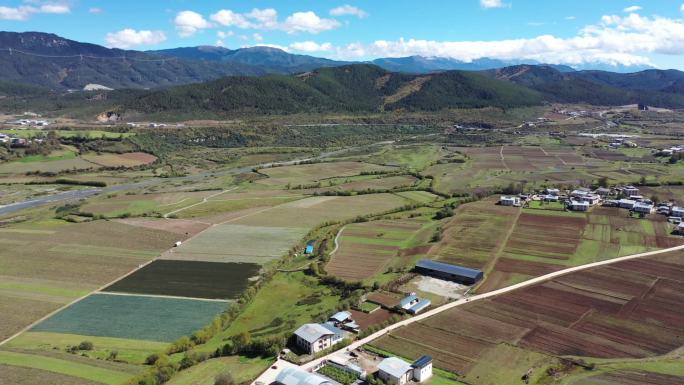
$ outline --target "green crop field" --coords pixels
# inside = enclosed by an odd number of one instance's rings
[[[431,165],[441,158],[444,154],[440,147],[435,145],[404,145],[400,146],[388,146],[382,151],[369,157],[367,161],[371,163],[375,163],[383,165],[399,167],[417,170],[422,170]]]
[[[243,358],[234,356],[232,357],[225,357],[209,360],[199,364],[189,369],[182,371],[170,381],[166,385],[214,385],[215,378],[218,374],[226,372],[231,373],[236,382],[241,383],[253,380],[257,376],[266,368],[270,365],[271,360],[266,360],[259,358]]]
[[[22,334],[8,343],[6,347],[10,349],[39,353],[44,352],[64,351],[70,346],[76,346],[85,341],[93,342],[93,349],[84,353],[89,357],[104,360],[110,357],[112,352],[117,352],[117,360],[138,365],[143,364],[146,357],[151,354],[163,351],[169,345],[165,342],[161,342],[145,340],[90,336],[62,333],[30,331]]]
[[[93,381],[99,383],[110,385],[119,385],[131,377],[131,373],[120,372],[108,369],[101,368],[67,360],[7,351],[0,351],[0,364],[4,364],[9,365],[43,370],[71,376],[78,377]],[[2,374],[0,374],[0,380],[2,380]]]
[[[102,384],[99,382],[91,381],[86,379],[70,376],[48,371],[31,368],[16,366],[12,366],[0,364],[0,383],[12,385],[27,384],[40,384],[63,385],[85,385]]]
[[[326,162],[320,163],[279,167],[263,169],[259,171],[269,177],[258,181],[259,184],[275,187],[278,186],[283,187],[287,185],[311,184],[320,181],[333,177],[344,177],[357,175],[363,172],[367,172],[387,170],[393,170],[391,168],[360,162]]]
[[[17,136],[17,137],[28,138],[38,137],[46,135],[50,132],[54,132],[59,137],[69,138],[72,137],[85,137],[93,139],[106,138],[125,138],[135,135],[132,133],[121,133],[96,130],[52,130],[30,129],[8,129],[6,130],[0,130],[0,133]]]
[[[199,300],[123,295],[95,294],[63,310],[37,325],[30,330],[40,332],[51,332],[95,336],[170,342],[184,335],[188,335],[204,326],[228,307],[228,303]]]

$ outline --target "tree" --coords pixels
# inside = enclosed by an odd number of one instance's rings
[[[598,183],[599,187],[607,188],[609,184],[608,182],[608,178],[604,176],[600,178],[599,177]]]
[[[224,372],[216,376],[214,383],[214,385],[232,385],[236,384],[232,376],[229,372]]]
[[[242,351],[250,344],[251,340],[251,336],[249,332],[243,332],[239,334],[232,337],[231,338],[231,343],[232,341],[233,348],[236,352],[240,352]]]

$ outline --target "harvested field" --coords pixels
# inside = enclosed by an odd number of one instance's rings
[[[434,351],[440,356],[459,357],[452,360],[436,358],[436,367],[467,374],[471,361],[489,354],[496,345],[507,344],[531,351],[557,356],[578,356],[588,360],[592,358],[620,359],[656,357],[680,348],[684,345],[684,313],[681,306],[684,301],[684,253],[679,252],[668,255],[628,261],[562,276],[550,281],[456,308],[401,329],[373,343],[380,348],[411,358],[412,354]]]
[[[56,373],[44,370],[16,366],[0,365],[0,384],[7,385],[45,384],[56,385],[88,385],[101,384],[100,382],[92,381],[76,377]]]
[[[303,184],[310,184],[333,177],[345,177],[357,175],[363,172],[367,172],[387,170],[392,170],[392,168],[361,162],[325,162],[321,163],[298,165],[261,169],[259,172],[266,175],[270,178],[259,180],[257,183],[269,186],[284,186],[288,184],[294,185]]]
[[[133,152],[135,153],[113,154],[115,153],[92,154],[88,154],[81,156],[87,161],[102,167],[133,167],[151,163],[157,160],[155,156],[150,154],[139,152]]]
[[[176,219],[156,219],[134,218],[127,219],[120,219],[115,221],[133,226],[170,232],[175,234],[179,234],[188,236],[192,236],[208,228],[210,225],[206,223],[197,221]]]
[[[247,263],[264,263],[282,256],[306,234],[307,230],[303,228],[291,227],[277,227],[253,226],[234,224],[215,225],[187,242],[165,254],[164,259],[192,261]]]
[[[366,215],[374,213],[381,213],[407,205],[409,201],[393,194],[370,194],[346,197],[339,196],[327,197],[313,197],[279,205],[268,210],[239,220],[233,223],[242,225],[255,226],[292,227],[294,223],[299,227],[309,228],[327,221],[351,219],[361,215]]]
[[[619,370],[595,376],[592,376],[581,380],[581,382],[571,382],[572,385],[672,385],[684,383],[684,376],[679,376],[636,370]]]
[[[462,265],[475,268],[482,268],[495,257],[496,252],[505,240],[508,231],[514,225],[516,208],[496,206],[493,200],[485,200],[460,206],[456,211],[455,215],[444,227],[442,241],[432,249],[430,255],[432,259],[436,259],[448,263]]]
[[[217,315],[226,309],[228,304],[224,302],[126,295],[94,294],[58,313],[34,327],[30,331],[37,331],[120,338],[170,342],[184,335],[188,335],[206,325]]]
[[[327,187],[325,183],[322,184],[323,188],[318,188],[308,191],[318,192],[320,193],[328,191],[352,191],[375,190],[388,190],[411,186],[418,182],[418,179],[412,176],[394,176],[377,178],[346,182],[335,186]]]
[[[228,263],[157,260],[105,289],[102,291],[155,295],[161,295],[215,299],[235,299],[247,288],[250,278],[256,276],[260,269],[260,265],[245,263]]]
[[[371,313],[367,313],[355,310],[351,310],[352,315],[352,319],[361,327],[361,330],[364,330],[371,326],[376,325],[382,324],[383,322],[388,321],[392,316],[394,314],[384,309],[378,309]]]
[[[399,302],[401,298],[396,295],[392,293],[376,292],[368,294],[367,299],[368,301],[382,306],[388,309],[394,308]]]
[[[340,278],[351,281],[362,281],[383,272],[393,258],[399,256],[402,249],[422,240],[416,238],[421,228],[426,224],[422,221],[412,220],[378,221],[348,225],[342,231],[339,237],[339,248],[326,266],[326,271]],[[419,248],[413,251],[421,251]],[[411,256],[408,254],[403,257]]]

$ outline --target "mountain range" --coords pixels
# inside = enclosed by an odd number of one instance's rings
[[[292,74],[309,71],[319,68],[353,64],[350,62],[338,61],[305,55],[295,55],[273,47],[254,47],[231,50],[226,48],[209,46],[187,47],[143,52],[131,50],[111,49],[98,45],[74,41],[52,34],[37,32],[0,32],[0,80],[5,82],[33,84],[53,90],[82,89],[89,84],[96,84],[115,89],[124,88],[153,88],[200,82],[233,75],[254,76],[269,74]],[[522,60],[505,61],[486,58],[465,62],[449,58],[429,58],[418,56],[400,58],[380,58],[370,62],[389,71],[419,74],[453,70],[482,71],[523,64],[541,64]],[[575,72],[572,67],[561,65],[550,66],[561,72]],[[643,68],[630,67],[619,70],[634,70]]]

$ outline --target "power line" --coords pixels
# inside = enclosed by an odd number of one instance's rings
[[[142,62],[156,62],[177,61],[177,58],[171,57],[155,59],[142,59],[127,57],[125,55],[121,56],[97,56],[80,54],[70,55],[49,55],[33,53],[19,50],[12,48],[0,48],[0,52],[8,52],[11,56],[17,53],[29,56],[48,58],[52,58],[69,59],[80,58],[81,62],[85,59],[95,59],[93,60],[102,59],[117,60]]]

